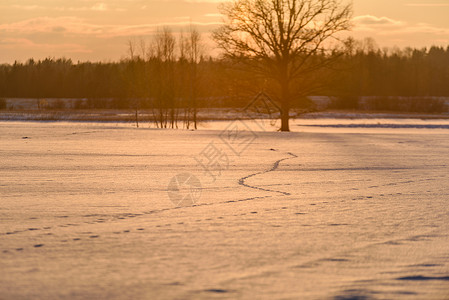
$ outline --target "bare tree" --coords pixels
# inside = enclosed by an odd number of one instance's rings
[[[159,123],[157,127],[165,128],[169,127],[174,129],[177,125],[177,105],[175,95],[175,64],[176,60],[175,53],[176,40],[170,28],[165,27],[158,31],[153,40],[148,53],[149,58],[152,63],[153,67],[152,71],[158,75],[152,79],[153,90],[155,101],[155,105],[158,111],[158,115],[157,119]]]
[[[145,45],[145,40],[141,38],[139,42],[140,49],[136,49],[137,41],[136,39],[128,39],[128,46],[129,57],[128,66],[128,76],[125,77],[128,82],[128,84],[131,88],[128,95],[129,99],[128,100],[128,105],[130,109],[134,109],[136,126],[138,129],[139,125],[138,115],[142,105],[142,98],[145,94],[145,87],[147,79],[145,69],[144,59],[146,55]],[[140,54],[137,53],[137,50],[140,50]]]
[[[337,0],[236,0],[220,5],[220,12],[225,16],[224,23],[212,36],[227,57],[245,62],[252,66],[252,70],[269,79],[273,80],[279,88],[279,98],[281,110],[281,131],[289,131],[289,113],[291,105],[292,85],[301,77],[307,73],[319,69],[330,62],[326,58],[326,42],[337,33],[349,29],[352,9],[351,4],[345,4]]]
[[[128,51],[130,59],[130,60],[134,60],[135,56],[134,57],[135,53],[135,41],[131,39],[129,39],[127,43],[128,45]]]
[[[179,61],[185,68],[188,74],[185,77],[183,81],[187,95],[185,103],[184,120],[185,127],[189,130],[192,121],[194,129],[197,129],[197,113],[198,109],[197,100],[200,79],[198,67],[203,53],[203,45],[201,35],[197,29],[192,24],[187,28],[187,33],[181,32],[178,45],[180,56]]]
[[[190,66],[190,103],[192,108],[193,120],[194,129],[197,129],[197,109],[198,71],[198,65],[200,61],[202,50],[201,36],[198,30],[194,26],[190,25],[188,33],[187,53]]]

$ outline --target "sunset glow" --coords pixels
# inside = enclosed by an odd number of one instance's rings
[[[0,26],[0,63],[10,63],[16,60],[24,61],[31,57],[38,59],[48,57],[67,57],[77,61],[91,60],[95,61],[116,60],[126,56],[126,41],[133,37],[148,37],[160,26],[170,26],[176,31],[191,23],[195,24],[205,36],[220,24],[221,18],[217,8],[219,1],[213,0],[161,0],[157,1],[139,0],[120,1],[116,0],[100,2],[87,0],[61,1],[44,0],[38,1],[22,0],[0,4],[1,13]],[[449,2],[445,0],[426,1],[400,0],[395,1],[379,0],[354,0],[354,27],[350,34],[357,38],[373,37],[380,47],[406,46],[421,47],[449,44]],[[212,42],[209,47],[214,48]]]

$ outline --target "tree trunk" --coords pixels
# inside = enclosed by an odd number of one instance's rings
[[[196,131],[197,127],[197,107],[196,98],[194,98],[193,103],[193,116],[194,128]]]
[[[281,102],[282,100],[281,107],[281,131],[286,132],[290,131],[289,124],[289,119],[290,101],[289,84],[286,80],[281,84],[282,92],[282,97]]]
[[[287,132],[290,131],[289,126],[289,107],[288,103],[284,103],[288,101],[285,101],[285,99],[282,106],[281,119],[281,129],[279,130]]]

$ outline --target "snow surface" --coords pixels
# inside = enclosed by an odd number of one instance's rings
[[[326,126],[352,124],[356,121],[341,121],[298,120],[292,123],[292,133],[264,132],[239,132],[237,140],[223,128],[234,128],[231,122],[205,123],[200,131],[135,129],[128,124],[0,122],[0,299],[216,299],[449,299],[449,207],[448,202],[449,130],[444,128],[391,126],[396,128]],[[202,184],[201,195],[194,206],[174,206],[166,192],[170,180],[179,173],[188,173],[197,177]],[[228,156],[230,166],[213,180],[198,164],[197,159],[211,143]],[[417,121],[387,120],[391,124],[410,125]],[[423,124],[447,124],[430,121]]]

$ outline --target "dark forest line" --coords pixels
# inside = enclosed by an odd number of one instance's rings
[[[139,55],[117,62],[101,63],[83,62],[73,63],[70,59],[62,58],[58,59],[50,58],[36,61],[31,59],[24,63],[4,64],[0,66],[0,98],[84,98],[90,101],[80,101],[77,108],[119,108],[189,107],[189,102],[194,98],[198,107],[245,107],[244,100],[267,88],[265,80],[245,71],[245,65],[236,66],[235,62],[203,56],[194,61],[180,55],[169,57],[149,57],[144,59]],[[307,107],[308,103],[305,96],[314,95],[324,95],[338,97],[334,105],[338,108],[356,108],[359,96],[377,96],[378,101],[387,101],[395,97],[410,97],[428,99],[432,97],[449,97],[449,48],[433,47],[426,49],[378,49],[369,43],[361,43],[356,46],[348,42],[343,52],[317,55],[335,55],[335,64],[307,76],[297,88],[292,103],[294,107]],[[385,109],[388,110],[388,105],[384,103]]]

